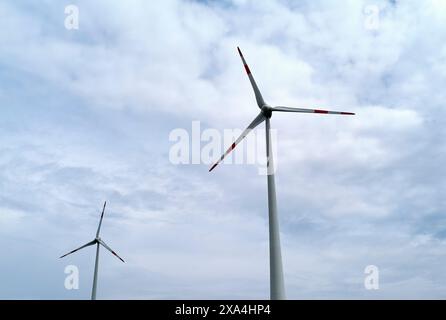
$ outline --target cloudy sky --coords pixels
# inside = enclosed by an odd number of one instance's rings
[[[200,140],[192,138],[192,123],[199,120],[201,130],[243,129],[258,113],[253,93],[235,48],[240,45],[266,101],[273,105],[355,111],[356,117],[275,114],[271,123],[276,132],[277,192],[287,297],[292,299],[329,298],[446,298],[446,200],[445,138],[446,130],[446,0],[402,1],[368,0],[356,1],[256,1],[252,0],[200,1],[87,0],[69,1],[2,1],[0,5],[0,269],[0,299],[89,299],[95,255],[92,247],[60,260],[58,256],[93,239],[103,201],[109,201],[101,237],[126,260],[125,265],[105,251],[101,251],[98,299],[239,299],[243,298],[262,299],[269,298],[269,278],[266,178],[255,164],[225,164],[208,174],[209,163],[174,165],[168,155],[174,143],[168,139],[174,129],[185,129],[199,148]],[[80,290],[65,290],[65,266],[76,265],[80,273]],[[379,290],[364,289],[365,269],[369,264],[379,267]],[[65,28],[65,6],[72,4],[79,8],[79,30]],[[263,124],[256,134],[263,140]]]

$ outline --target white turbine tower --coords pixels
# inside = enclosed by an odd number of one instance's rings
[[[240,48],[237,48],[254,91],[257,104],[261,111],[249,125],[213,166],[208,170],[211,171],[235,148],[237,144],[247,136],[251,130],[252,130],[264,121],[266,124],[266,143],[267,165],[268,200],[269,218],[269,242],[270,264],[270,299],[277,300],[285,299],[285,293],[281,252],[280,239],[275,186],[273,157],[271,144],[270,127],[270,119],[273,111],[304,113],[325,114],[354,115],[354,113],[348,112],[329,111],[325,110],[313,109],[293,108],[281,106],[272,107],[265,103],[251,72],[244,58]]]
[[[96,253],[94,273],[93,284],[92,289],[91,300],[96,300],[97,283],[98,269],[99,251],[100,245],[101,245],[110,252],[123,262],[126,262],[114,252],[99,236],[102,222],[105,210],[106,202],[105,200],[104,204],[99,223],[95,239],[80,247],[60,257],[61,258],[62,258],[73,253],[82,249],[89,246],[96,245]]]

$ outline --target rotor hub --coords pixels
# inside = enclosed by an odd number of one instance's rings
[[[261,111],[265,117],[270,118],[271,118],[272,114],[272,109],[268,104],[267,106],[266,104],[261,107]]]

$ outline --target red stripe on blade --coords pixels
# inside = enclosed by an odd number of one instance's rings
[[[245,64],[244,66],[247,73],[249,76],[251,73],[251,72],[248,66],[248,65]]]
[[[328,111],[324,110],[314,110],[314,113],[324,114],[328,114]]]

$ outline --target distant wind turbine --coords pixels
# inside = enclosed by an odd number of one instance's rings
[[[249,125],[213,166],[208,171],[212,171],[249,133],[252,130],[264,121],[266,124],[266,143],[267,165],[268,200],[269,216],[269,240],[270,262],[270,298],[273,300],[279,300],[286,299],[284,285],[282,261],[278,218],[275,186],[273,156],[271,144],[270,127],[270,119],[273,111],[302,113],[325,114],[350,115],[354,115],[354,113],[322,110],[318,109],[313,109],[293,108],[281,106],[272,107],[267,104],[264,100],[240,49],[237,47],[238,51],[251,84],[254,91],[257,104],[261,111]]]
[[[94,273],[92,292],[91,296],[91,300],[96,300],[97,282],[98,271],[99,249],[100,245],[101,245],[109,251],[115,256],[123,262],[126,262],[114,252],[99,236],[102,222],[105,210],[106,205],[106,201],[105,200],[97,231],[95,239],[80,247],[60,257],[61,258],[62,258],[86,247],[91,246],[96,244],[96,253]]]

